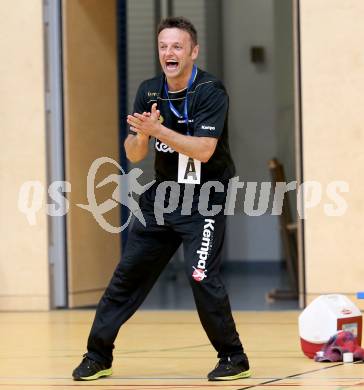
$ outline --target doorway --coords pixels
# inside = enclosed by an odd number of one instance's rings
[[[261,182],[271,182],[268,161],[276,157],[285,168],[287,182],[296,180],[295,151],[293,34],[293,0],[175,0],[169,2],[169,15],[184,15],[193,22],[199,32],[200,54],[197,65],[222,79],[230,95],[230,143],[240,182],[256,182],[259,188]],[[226,284],[236,292],[231,295],[237,296],[236,302],[232,301],[233,307],[240,309],[289,309],[298,307],[297,299],[271,302],[266,300],[267,293],[274,288],[290,289],[290,281],[284,259],[278,216],[272,216],[269,209],[261,216],[249,216],[244,211],[244,191],[242,191],[236,214],[228,218],[224,271]],[[158,66],[154,36],[160,9],[156,4],[163,5],[163,1],[153,3],[147,0],[135,1],[129,0],[128,5],[128,103],[130,112],[137,87],[142,80],[152,77]],[[193,300],[183,274],[182,259],[178,253],[166,269],[145,303],[145,307],[158,308],[193,308]],[[139,165],[150,178],[153,174],[153,153]],[[295,216],[296,198],[290,194],[291,212]],[[256,292],[250,290],[258,285]],[[245,288],[251,292],[246,293]]]
[[[260,183],[271,180],[267,163],[274,156],[284,164],[287,182],[296,180],[295,151],[293,41],[292,0],[196,0],[152,1],[148,0],[128,1],[106,0],[101,4],[98,0],[63,0],[63,16],[64,118],[66,179],[73,185],[69,195],[70,211],[67,216],[68,307],[88,306],[96,304],[109,279],[122,251],[121,236],[104,231],[91,216],[76,205],[87,203],[86,195],[87,189],[86,177],[92,161],[101,156],[109,156],[117,161],[121,159],[120,101],[130,113],[138,85],[143,80],[154,76],[159,69],[154,38],[158,19],[168,15],[184,15],[194,23],[199,33],[200,53],[198,65],[222,79],[230,95],[230,143],[240,181]],[[268,212],[258,217],[250,217],[243,212],[229,217],[225,250],[224,280],[231,292],[233,309],[271,309],[298,308],[297,300],[271,303],[266,301],[265,294],[273,287],[289,288],[289,282],[284,265],[278,218]],[[145,308],[189,309],[195,306],[182,268],[182,258],[179,251],[164,272],[144,304]],[[117,23],[121,4],[125,12],[125,57],[121,57]],[[153,175],[153,154],[152,150],[147,159],[137,166],[144,170],[143,180],[148,181]],[[107,199],[116,187],[105,187],[97,193],[99,201]],[[120,224],[120,211],[118,207],[110,211],[109,219],[116,225]],[[100,173],[100,178],[115,171],[115,167],[105,166]],[[120,66],[126,75],[124,87],[120,87]],[[292,214],[295,215],[295,199],[291,198]],[[240,201],[239,210],[244,210],[244,205]]]

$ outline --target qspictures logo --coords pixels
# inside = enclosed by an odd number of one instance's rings
[[[193,184],[186,186],[174,181],[161,181],[155,187],[155,198],[150,207],[154,209],[154,220],[159,225],[165,225],[165,217],[178,209],[181,215],[192,215],[192,211],[197,211],[204,218],[205,224],[202,236],[201,247],[198,252],[198,263],[194,273],[195,278],[201,280],[206,278],[206,261],[214,230],[214,222],[212,218],[220,213],[227,215],[244,215],[255,217],[266,215],[277,216],[282,214],[284,201],[289,191],[296,199],[297,219],[309,219],[312,210],[319,208],[327,217],[339,217],[344,216],[349,206],[344,194],[349,192],[349,183],[337,180],[324,184],[317,181],[296,182],[241,182],[238,176],[230,179],[227,186],[219,181],[208,181],[199,186]],[[137,180],[144,174],[141,169],[135,167],[126,174],[116,161],[108,157],[99,157],[91,165],[86,178],[87,189],[85,194],[86,204],[73,204],[72,207],[78,207],[92,214],[96,221],[105,231],[116,234],[127,228],[133,216],[144,226],[148,225],[134,194],[141,195],[154,184],[155,180],[143,185]],[[34,180],[24,182],[20,188],[18,198],[18,210],[24,214],[29,224],[35,226],[37,222],[37,216],[44,206],[45,198],[48,192],[48,201],[45,206],[46,214],[52,217],[61,217],[67,214],[70,208],[70,201],[66,195],[71,192],[71,183],[66,181],[53,181],[46,190],[42,182]],[[109,211],[122,205],[129,209],[127,220],[120,226],[114,226],[110,224],[105,216]],[[96,177],[100,176],[98,172],[105,163],[117,168],[118,174],[111,174],[96,183]],[[116,184],[111,190],[107,199],[99,203],[97,193],[98,189],[112,183]],[[226,201],[214,203],[213,196],[217,193],[226,193]]]
[[[121,166],[116,161],[106,157],[102,157],[94,161],[90,168],[87,178],[87,196],[88,204],[77,204],[77,206],[89,211],[94,217],[100,226],[107,231],[113,233],[119,233],[128,226],[133,214],[146,227],[146,222],[138,203],[132,196],[133,193],[140,195],[153,185],[155,180],[143,186],[139,184],[137,179],[142,175],[143,171],[138,168],[134,168],[126,175]],[[95,197],[95,180],[96,174],[101,166],[106,163],[114,164],[120,170],[121,174],[112,174],[100,182],[96,187],[99,188],[112,182],[118,184],[112,194],[112,198],[98,205]],[[104,214],[118,206],[120,204],[126,206],[130,211],[127,221],[122,226],[118,227],[113,226],[104,218]],[[129,188],[128,193],[126,197],[122,197],[122,188]]]
[[[137,201],[133,198],[133,194],[141,195],[156,182],[154,180],[142,186],[137,179],[142,175],[143,171],[139,168],[135,168],[125,173],[120,165],[114,160],[108,157],[100,157],[93,162],[87,174],[87,204],[76,204],[76,206],[90,212],[101,228],[110,233],[119,233],[125,229],[129,224],[133,215],[146,227],[146,222],[142,212]],[[37,220],[36,216],[42,207],[44,195],[44,190],[41,182],[35,181],[26,181],[20,188],[18,200],[18,209],[25,214],[30,225],[36,225]],[[65,195],[71,191],[71,183],[62,181],[55,181],[49,186],[48,191],[49,198],[55,203],[46,204],[46,211],[49,216],[58,217],[66,215],[70,209],[69,201]],[[126,222],[120,226],[114,226],[108,222],[104,215],[116,207],[121,205],[125,206],[130,211]],[[110,198],[99,204],[98,205],[95,190],[114,182],[116,186],[112,193]],[[119,170],[120,174],[111,174],[97,184],[95,183],[97,174],[99,170],[104,164],[110,164],[114,166]]]
[[[205,223],[202,234],[201,246],[199,250],[197,250],[198,260],[197,267],[192,266],[194,270],[192,276],[197,282],[201,282],[203,280],[207,277],[207,260],[211,250],[213,238],[214,230],[214,226],[215,220],[211,219],[205,219],[204,221]]]

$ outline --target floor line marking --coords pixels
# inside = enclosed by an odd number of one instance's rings
[[[105,384],[93,384],[87,383],[90,388],[108,388],[112,387],[133,388],[150,388],[155,390],[159,388],[164,389],[169,388],[176,389],[203,388],[207,387],[211,388],[228,387],[231,389],[236,387],[236,390],[247,389],[260,386],[265,387],[310,387],[317,388],[317,386],[330,388],[333,387],[343,389],[358,386],[362,386],[363,382],[351,384],[352,385],[332,384],[318,384],[292,383],[293,384],[285,383],[276,383],[271,382],[267,383],[262,383],[246,387],[240,388],[241,384],[236,385],[230,384],[188,384],[184,385],[176,384]],[[74,387],[80,388],[81,384],[25,384],[21,383],[13,384],[5,383],[1,386],[15,387],[13,386],[34,387],[65,387],[69,388]]]
[[[291,379],[299,376],[308,374],[316,372],[322,371],[336,367],[341,366],[345,363],[338,363],[340,364],[336,364],[329,366],[324,367],[317,369],[308,371],[301,373],[286,376],[281,378],[263,382],[258,384],[244,387],[237,389],[240,390],[244,390],[249,389],[260,386],[270,385],[276,382],[283,380]]]

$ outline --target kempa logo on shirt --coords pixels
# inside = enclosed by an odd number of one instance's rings
[[[180,124],[185,124],[186,122],[186,120],[184,119],[179,119],[177,122]],[[194,119],[189,119],[188,121],[189,123],[193,123],[194,121]]]
[[[152,97],[151,96],[155,97],[159,96],[159,93],[158,92],[154,92],[148,91],[147,94],[148,97]]]
[[[202,235],[201,248],[196,252],[199,256],[199,260],[197,264],[197,268],[193,267],[194,270],[192,276],[196,281],[200,282],[207,277],[206,272],[206,263],[209,253],[211,245],[211,241],[213,237],[214,227],[215,220],[211,219],[205,219],[205,223],[204,228]]]
[[[155,149],[160,152],[169,153],[174,153],[175,151],[170,147],[166,144],[157,139],[155,139]]]
[[[203,130],[207,130],[214,131],[215,129],[215,127],[213,126],[208,126],[202,125],[201,128]]]

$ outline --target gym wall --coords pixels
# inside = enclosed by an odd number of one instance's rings
[[[307,302],[324,293],[344,293],[364,308],[363,301],[355,301],[355,292],[364,290],[364,273],[363,248],[364,228],[363,219],[364,211],[363,204],[364,182],[363,168],[364,164],[364,129],[363,125],[364,89],[364,56],[363,52],[364,30],[363,18],[364,4],[363,0],[300,0],[301,50],[302,113],[303,127],[303,169],[304,181],[314,180],[321,183],[323,195],[319,205],[307,211],[304,231]],[[339,193],[349,207],[343,216],[326,216],[324,209],[324,203],[332,203],[337,211],[337,205],[326,194],[327,184],[337,180],[346,182],[349,187],[349,193]]]
[[[304,181],[316,180],[322,183],[324,197],[318,206],[307,211],[304,230],[305,274],[308,302],[320,294],[338,292],[346,294],[353,299],[356,291],[363,290],[364,263],[361,257],[364,233],[362,196],[364,189],[362,167],[364,162],[363,147],[363,118],[364,60],[362,48],[364,29],[361,16],[364,12],[363,0],[300,0],[300,11],[303,156]],[[44,54],[42,0],[1,0],[0,5],[0,48],[2,55],[0,66],[0,135],[0,195],[0,310],[49,310],[48,230],[45,204],[47,163],[46,156]],[[87,154],[81,154],[84,139],[93,140],[96,129],[110,129],[111,138],[101,137],[101,153],[109,153],[117,158],[117,145],[113,140],[117,135],[117,106],[105,103],[116,96],[116,68],[112,66],[116,52],[111,53],[114,26],[102,30],[109,19],[105,16],[82,8],[82,1],[70,0],[80,13],[75,23],[81,16],[90,22],[88,31],[78,29],[76,33],[94,37],[101,51],[104,46],[107,61],[89,61],[87,71],[83,71],[82,62],[68,63],[69,68],[65,81],[68,85],[68,117],[65,128],[81,131],[68,136],[68,141],[75,140],[68,156],[77,164],[68,173],[74,181],[73,202],[88,203],[84,197],[85,177],[89,164],[100,152],[85,147]],[[120,248],[120,241],[115,235],[110,241],[105,237],[102,254],[82,245],[94,242],[93,236],[102,237],[98,227],[84,228],[87,215],[79,216],[74,209],[71,217],[75,223],[69,233],[70,256],[79,259],[80,270],[71,271],[78,274],[88,268],[89,253],[96,259],[108,259],[109,263],[99,262],[104,279],[91,286],[99,289],[90,299],[74,299],[73,304],[88,304],[100,294],[117,259]],[[18,208],[18,195],[22,184],[30,180],[38,181],[43,190],[42,207],[36,215],[36,224],[32,226]],[[349,206],[343,217],[328,217],[324,211],[324,203],[333,203],[325,192],[327,184],[335,180],[348,182],[350,192],[341,194]],[[94,98],[83,78],[91,74],[96,66],[108,68],[106,101]],[[89,48],[69,41],[65,49],[74,54]],[[78,293],[90,288],[82,278],[71,293]],[[93,122],[97,127],[89,127],[96,109],[100,109],[96,119],[104,122]],[[82,103],[87,98],[92,102],[89,110]],[[112,13],[113,2],[103,1]],[[92,26],[102,28],[92,36]],[[96,0],[82,0],[94,5]],[[112,217],[116,222],[119,217],[116,212]],[[83,124],[76,121],[81,117],[85,119]],[[103,19],[102,24],[91,23]],[[86,129],[92,133],[88,139]]]
[[[1,239],[0,252],[0,310],[45,310],[49,308],[48,255],[48,243],[47,220],[45,211],[46,177],[47,168],[46,163],[45,102],[43,35],[43,13],[41,0],[1,0],[0,5],[0,50],[1,54],[0,69],[1,80],[0,85],[0,132],[1,136],[0,149],[0,235]],[[42,208],[36,213],[34,225],[30,225],[25,215],[18,210],[18,199],[19,191],[23,183],[30,180],[37,181],[43,195]]]

